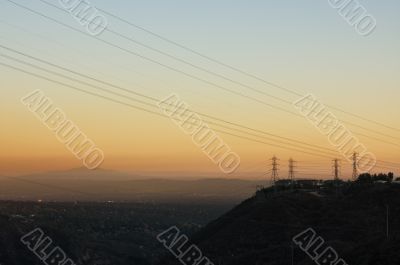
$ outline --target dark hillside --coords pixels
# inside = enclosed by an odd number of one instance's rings
[[[367,265],[400,265],[400,253],[398,249],[400,241],[400,187],[395,184],[377,184],[373,185],[353,184],[344,186],[337,192],[328,191],[321,194],[303,191],[290,191],[283,193],[276,193],[270,189],[263,190],[252,198],[247,200],[222,217],[211,223],[194,236],[193,240],[210,260],[219,265],[232,265],[291,264],[293,251],[294,264],[316,264],[299,247],[292,244],[292,238],[308,228],[313,228],[326,242],[326,246],[332,246],[337,252],[348,264]],[[389,209],[389,239],[386,234],[387,226],[387,209]],[[175,260],[168,258],[163,264],[178,264]]]

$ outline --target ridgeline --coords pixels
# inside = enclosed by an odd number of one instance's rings
[[[361,265],[400,265],[400,253],[398,249],[400,242],[400,185],[393,183],[374,183],[348,182],[337,187],[333,186],[318,190],[290,189],[277,191],[273,188],[263,189],[257,192],[255,196],[245,201],[226,214],[211,223],[192,237],[192,242],[200,248],[204,256],[208,257],[215,265],[272,265],[295,264],[301,265],[317,264],[292,241],[293,237],[309,228],[314,229],[325,241],[324,246],[331,246],[348,264]],[[159,264],[181,264],[171,255]]]

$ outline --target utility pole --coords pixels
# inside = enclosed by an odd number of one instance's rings
[[[273,156],[272,161],[272,171],[271,180],[274,186],[274,187],[276,191],[276,182],[278,179],[278,168],[279,164],[277,163],[278,159],[276,156]]]
[[[333,162],[333,169],[334,181],[337,182],[338,182],[338,181],[340,177],[340,160],[338,159],[334,159]]]
[[[340,174],[340,160],[335,158],[333,161],[333,170],[334,180],[333,184],[335,188],[336,196],[338,195],[338,190]]]
[[[352,179],[353,181],[357,180],[358,176],[358,170],[357,165],[358,157],[358,153],[354,152],[353,155],[353,168]]]
[[[291,185],[293,188],[295,176],[294,175],[294,165],[295,161],[291,158],[289,160],[289,171],[288,178],[289,178],[291,182]]]

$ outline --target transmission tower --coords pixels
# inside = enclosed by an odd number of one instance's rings
[[[333,170],[334,180],[337,182],[339,180],[340,176],[340,160],[338,159],[334,159],[333,162]]]
[[[295,176],[294,175],[294,165],[295,161],[291,158],[289,160],[289,170],[288,179],[290,179],[291,183],[292,186],[294,183]]]
[[[271,180],[275,187],[276,182],[278,179],[278,168],[279,164],[276,162],[279,160],[275,155],[272,159],[272,171]]]
[[[357,165],[358,157],[358,153],[354,152],[352,157],[353,163],[352,162],[353,168],[352,179],[353,181],[357,180],[358,176],[358,170]]]

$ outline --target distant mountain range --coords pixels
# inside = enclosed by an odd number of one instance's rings
[[[177,179],[158,178],[128,173],[102,169],[98,170],[89,170],[80,168],[66,171],[51,172],[15,177],[0,177],[0,200],[24,200],[67,201],[108,201],[163,202],[175,202],[175,201],[191,203],[200,200],[203,202],[223,202],[230,201],[233,203],[237,203],[255,193],[257,185],[265,184],[266,181],[231,179],[218,179],[208,178],[190,179],[186,180],[181,177]]]

